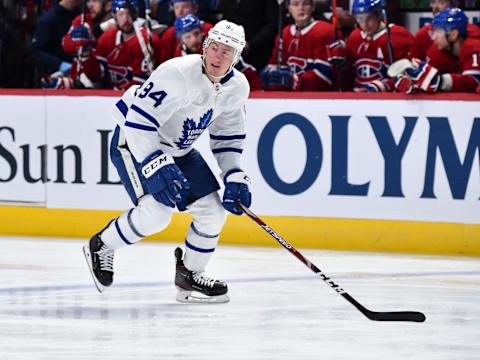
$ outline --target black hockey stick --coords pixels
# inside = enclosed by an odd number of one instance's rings
[[[268,233],[287,250],[303,263],[316,274],[334,290],[354,306],[370,320],[379,321],[400,321],[423,322],[427,319],[423,313],[414,311],[379,312],[368,310],[351,296],[328,276],[304,256],[282,237],[278,234],[250,210],[241,203],[238,202],[237,206],[241,208],[247,215]]]
[[[279,69],[282,64],[283,60],[283,30],[282,26],[283,26],[282,22],[283,14],[283,4],[285,0],[277,0],[278,6],[278,45],[277,60],[277,69]]]
[[[392,42],[390,28],[390,24],[388,19],[386,6],[386,1],[384,1],[382,11],[386,27],[387,45],[388,49],[388,53],[390,65],[394,63],[395,59],[394,55]]]

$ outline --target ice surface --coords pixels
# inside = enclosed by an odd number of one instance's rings
[[[84,241],[67,239],[24,238],[2,236],[0,240],[0,360],[46,359],[50,360],[125,359],[356,359],[480,359],[480,258],[374,254],[298,249],[364,306],[373,311],[415,310],[424,312],[428,318],[425,323],[387,323],[370,321],[320,280],[305,266],[281,247],[257,248],[219,246],[208,268],[208,274],[228,282],[231,301],[226,304],[189,305],[175,302],[175,289],[173,285],[175,243],[142,243],[117,251],[115,261],[115,283],[105,294],[99,294],[94,287],[81,250]]]

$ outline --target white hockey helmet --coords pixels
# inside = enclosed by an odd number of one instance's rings
[[[225,45],[230,46],[236,50],[233,65],[236,64],[244,47],[246,43],[245,38],[245,32],[243,26],[230,22],[226,20],[220,20],[215,26],[210,29],[206,38],[205,38],[203,46],[204,50],[209,46],[212,41],[221,43]]]

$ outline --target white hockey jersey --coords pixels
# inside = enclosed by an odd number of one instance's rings
[[[193,144],[205,129],[209,129],[211,149],[223,173],[233,168],[241,168],[241,158],[245,137],[245,103],[249,94],[248,82],[242,73],[234,69],[218,83],[212,83],[203,71],[201,55],[190,55],[182,57],[174,58],[160,65],[141,86],[133,86],[126,91],[111,113],[124,133],[129,149],[139,163],[149,155],[158,149],[175,157],[182,156],[189,152]]]

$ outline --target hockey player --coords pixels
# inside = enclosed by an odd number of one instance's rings
[[[176,19],[175,24],[175,32],[178,39],[179,43],[175,51],[175,57],[191,54],[202,54],[202,45],[205,37],[204,28],[201,21],[196,16],[191,14],[187,14]],[[249,64],[245,63],[241,55],[237,61],[235,68],[244,74],[248,81],[251,91],[262,90],[262,87],[259,76],[255,68]]]
[[[386,24],[384,20],[382,8],[382,0],[354,0],[352,7],[352,12],[357,22],[358,26],[350,35],[346,44],[348,60],[354,69],[355,75],[354,86],[353,90],[359,92],[375,92],[394,91],[393,82],[387,75],[387,69],[392,62],[388,59],[392,56],[394,61],[407,57],[413,42],[413,37],[405,28],[395,24],[389,24],[389,37],[387,33]],[[390,55],[390,49],[394,52]]]
[[[63,38],[62,44],[65,52],[75,56],[72,66],[70,77],[73,81],[74,87],[85,87],[90,88],[94,87],[93,83],[82,73],[81,61],[87,59],[92,48],[95,47],[96,40],[108,27],[112,20],[111,7],[111,0],[90,0],[86,2],[88,12],[78,16],[74,19],[68,32]],[[113,28],[116,23],[113,21]]]
[[[175,56],[175,52],[179,45],[179,40],[176,33],[175,25],[168,27],[162,35],[161,40],[161,62],[167,61]],[[198,9],[198,5],[196,0],[171,0],[172,5],[175,17],[177,19],[188,14],[196,15]],[[211,23],[206,22],[201,22],[203,32],[206,34],[213,26]]]
[[[160,41],[158,35],[140,26],[136,20],[138,12],[138,0],[112,0],[112,10],[117,26],[109,29],[100,36],[96,46],[88,55],[82,65],[83,70],[90,80],[94,82],[103,82],[104,87],[116,89],[126,89],[135,84],[141,84],[153,71],[160,59]]]
[[[108,20],[112,19],[111,9],[112,7],[112,0],[90,0],[86,2],[88,11],[87,13],[77,16],[73,21],[68,33],[63,38],[63,50],[71,54],[76,54],[78,47],[91,45],[91,40],[95,41],[104,31],[108,29],[106,26]],[[115,26],[114,21],[112,26]]]
[[[440,91],[455,92],[480,92],[480,40],[474,39],[468,37],[468,19],[462,10],[457,8],[443,10],[434,17],[432,25],[434,30],[433,37],[434,44],[441,52],[447,52],[452,58],[452,63],[458,64],[458,71],[454,73],[450,73],[442,71],[431,65],[437,60],[433,58],[426,62],[419,62],[414,61],[410,66],[406,67],[405,73],[396,79],[396,86],[399,91],[410,93],[418,91],[433,93]]]
[[[129,195],[135,206],[110,223],[106,228],[94,236],[83,249],[96,286],[100,292],[112,284],[114,251],[137,242],[145,236],[161,231],[169,224],[174,208],[189,212],[193,218],[185,240],[186,252],[182,260],[182,249],[176,248],[176,272],[175,283],[178,289],[177,300],[187,302],[228,302],[227,284],[204,275],[204,271],[217,245],[219,234],[226,218],[226,210],[239,216],[242,212],[236,205],[238,201],[249,207],[251,202],[250,179],[242,170],[241,157],[245,135],[245,105],[249,92],[248,83],[243,74],[233,68],[245,44],[244,27],[222,20],[211,29],[203,44],[203,56],[195,54],[171,59],[158,67],[142,86],[132,86],[122,97],[112,111],[117,124],[111,143],[111,158]],[[191,146],[208,126],[212,151],[218,163],[225,186],[222,202],[218,194],[219,185],[214,175],[197,150]]]
[[[433,36],[433,28],[431,23],[426,23],[423,27],[419,29],[414,38],[414,40],[410,55],[411,58],[419,59],[420,61],[427,60],[428,52],[432,47],[433,43],[432,34]],[[453,8],[456,4],[456,0],[432,0],[430,3],[432,10],[434,16],[444,10],[448,8]],[[480,29],[476,26],[470,23],[467,28],[468,36],[470,38],[480,38]],[[434,45],[432,51],[436,52],[435,51],[436,47]]]
[[[334,39],[334,29],[332,25],[323,21],[314,20],[312,16],[314,9],[313,0],[287,0],[288,10],[295,23],[284,28],[282,33],[283,43],[283,51],[281,55],[280,67],[276,66],[279,49],[279,38],[276,39],[274,49],[268,65],[261,71],[260,76],[265,89],[272,90],[317,91],[327,91],[332,89],[332,68],[327,59],[327,47]]]

